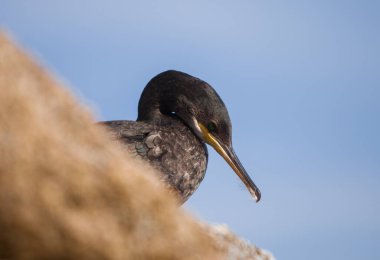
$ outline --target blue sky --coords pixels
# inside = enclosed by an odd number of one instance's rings
[[[379,1],[308,1],[241,0],[237,1],[91,1],[87,0],[77,1],[25,1],[3,0],[0,4],[0,25],[70,87],[78,97],[91,106],[100,120],[135,119],[139,95],[150,78],[167,69],[180,70],[201,78],[214,86],[228,107],[233,124],[233,141],[235,149],[245,167],[262,191],[262,202],[255,204],[239,180],[223,160],[211,148],[207,175],[199,189],[184,207],[194,215],[211,223],[226,223],[232,230],[254,243],[271,251],[279,259],[380,259],[380,229],[380,68]]]

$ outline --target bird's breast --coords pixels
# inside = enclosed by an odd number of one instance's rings
[[[176,191],[178,192],[183,202],[187,200],[190,195],[197,189],[204,177],[207,165],[207,148],[189,129],[183,128],[167,128],[159,130],[146,138],[147,146],[151,146],[148,156],[154,167],[160,171],[162,177],[167,184]]]

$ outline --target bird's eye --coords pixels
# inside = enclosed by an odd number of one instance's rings
[[[209,122],[207,125],[207,130],[208,128],[209,132],[214,132],[216,129],[216,124],[213,122]]]

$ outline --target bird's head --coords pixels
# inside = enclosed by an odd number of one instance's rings
[[[229,115],[225,105],[214,89],[207,83],[199,79],[184,73],[170,70],[162,73],[158,75],[150,81],[144,90],[139,103],[139,115],[138,120],[154,120],[160,118],[160,114],[173,115],[183,121],[193,132],[199,139],[213,147],[225,160],[240,178],[257,202],[261,199],[261,195],[260,191],[256,186],[242,165],[233,149],[232,142],[232,129]]]

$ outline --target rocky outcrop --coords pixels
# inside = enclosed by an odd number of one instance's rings
[[[148,166],[130,158],[109,140],[107,134],[95,124],[93,118],[87,109],[77,102],[67,90],[54,80],[37,64],[2,34],[0,38],[0,259],[251,259],[270,259],[270,254],[246,243],[224,229],[214,228],[200,224],[178,207],[177,202],[161,185],[155,178],[155,174]]]

